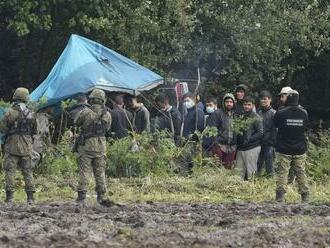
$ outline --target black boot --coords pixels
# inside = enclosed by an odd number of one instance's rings
[[[81,203],[83,203],[85,201],[86,197],[86,192],[82,191],[78,191],[78,196],[76,200],[76,202]]]
[[[107,207],[111,207],[115,205],[116,205],[112,200],[106,197],[104,197],[104,193],[101,193],[97,192],[97,202],[101,205]]]
[[[284,202],[284,191],[280,190],[277,190],[276,193],[276,201],[282,203]]]
[[[6,197],[5,202],[8,203],[12,203],[13,201],[13,191],[6,191]]]
[[[309,201],[309,192],[305,192],[301,194],[301,199],[302,203],[308,203]]]
[[[32,191],[28,191],[26,192],[27,200],[28,205],[29,204],[33,204],[34,202],[34,197],[33,196],[34,192]]]

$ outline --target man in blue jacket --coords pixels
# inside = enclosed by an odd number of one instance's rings
[[[195,142],[198,141],[198,136],[194,134],[196,131],[203,132],[205,119],[203,110],[198,107],[197,102],[196,95],[192,93],[188,93],[183,96],[183,103],[186,109],[187,109],[187,113],[184,117],[183,122],[183,130],[182,135],[186,140],[189,144],[186,144],[186,150],[182,157],[181,165],[181,169],[183,173],[190,173],[193,166],[193,157],[196,152],[196,147]]]
[[[189,139],[191,135],[192,135],[196,132],[194,131],[198,131],[202,132],[204,130],[205,122],[204,114],[203,110],[196,106],[196,98],[195,94],[191,93],[188,93],[184,95],[183,99],[184,105],[187,109],[187,113],[184,118],[183,125],[183,132],[182,134],[184,138]]]

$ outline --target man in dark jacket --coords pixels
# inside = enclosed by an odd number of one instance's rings
[[[68,116],[68,122],[67,126],[70,127],[72,127],[77,117],[82,110],[87,107],[90,107],[89,103],[88,105],[88,100],[86,94],[80,93],[74,99],[78,102],[68,109],[67,108]]]
[[[276,128],[273,121],[274,116],[276,112],[271,105],[272,97],[269,91],[261,91],[260,96],[260,107],[257,112],[261,116],[263,120],[263,136],[261,144],[261,150],[258,161],[258,165],[257,172],[259,176],[261,175],[263,166],[265,165],[266,173],[269,177],[273,176],[274,171],[273,168],[274,148],[276,136]]]
[[[187,139],[193,134],[197,131],[203,132],[205,123],[204,116],[204,112],[200,108],[196,107],[196,97],[195,95],[191,93],[186,93],[183,98],[184,104],[187,110],[187,113],[184,118],[183,127],[183,137]]]
[[[305,169],[307,146],[306,134],[305,133],[308,120],[308,115],[306,110],[298,104],[299,100],[299,93],[292,89],[288,94],[286,102],[286,106],[278,110],[274,117],[274,123],[278,130],[276,142],[277,162],[278,172],[276,184],[277,184],[276,195],[276,201],[283,202],[286,189],[288,173],[291,166],[295,172],[296,178],[301,196],[302,202],[307,202],[309,198],[309,189],[306,181]]]
[[[170,100],[169,96],[165,95],[160,95],[162,96],[157,97],[156,102],[159,107],[160,105],[161,111],[161,115],[158,120],[158,129],[161,130],[165,130],[171,133],[172,134],[176,145],[179,145],[181,129],[182,122],[181,118],[181,114],[178,109],[170,104]]]
[[[278,95],[280,99],[280,105],[279,109],[284,107],[286,106],[286,102],[288,94],[288,92],[292,91],[293,89],[291,87],[287,86],[285,87],[283,87]],[[292,184],[294,182],[295,178],[295,173],[292,167],[289,169],[288,180],[288,184]]]
[[[206,103],[206,112],[207,114],[205,116],[205,126],[206,128],[211,127],[217,127],[219,112],[217,101],[215,98],[208,98],[205,103]],[[214,137],[204,137],[203,140],[203,147],[206,152],[211,153],[212,157],[213,155],[211,151],[216,142],[216,138]]]
[[[212,127],[216,127],[218,131],[218,136],[214,139],[207,139],[212,155],[217,156],[226,169],[232,169],[236,155],[236,136],[233,130],[233,124],[235,104],[235,100],[234,95],[228,93],[224,96],[223,101],[222,108],[216,110],[208,117],[206,126]]]
[[[118,95],[114,97],[113,104],[113,109],[109,110],[110,113],[112,117],[112,122],[111,129],[112,137],[116,139],[120,139],[125,137],[128,136],[128,131],[132,131],[133,121],[133,117],[132,113],[125,109],[124,106],[124,102],[123,95]]]
[[[246,95],[247,97],[248,91],[248,87],[244,84],[239,84],[235,89],[236,104],[235,108],[236,110],[236,114],[239,115],[244,115],[244,110],[243,105],[244,101],[243,100]]]
[[[138,133],[146,132],[150,132],[150,113],[147,108],[143,105],[143,103],[138,102],[137,98],[135,97],[130,97],[128,100],[130,106],[133,111],[133,130]]]
[[[194,135],[196,131],[202,132],[204,130],[205,120],[204,114],[203,110],[196,106],[196,98],[195,94],[191,93],[186,93],[183,97],[183,103],[186,109],[187,109],[187,113],[184,117],[183,126],[182,136],[187,140],[186,147],[186,151],[181,158],[182,159],[181,164],[181,169],[185,173],[190,173],[193,166],[193,158],[196,152],[196,141],[198,141],[198,136]]]
[[[218,106],[217,99],[213,98],[208,98],[205,103],[206,103],[206,114],[205,116],[206,126],[209,126],[209,122],[212,122],[213,116],[219,111]],[[210,117],[212,118],[209,118]]]
[[[249,180],[253,178],[253,176],[257,169],[257,162],[261,148],[260,146],[263,135],[263,125],[261,117],[257,113],[253,112],[255,105],[255,101],[252,97],[246,96],[243,100],[244,113],[243,118],[239,119],[242,123],[240,124],[244,125],[244,129],[242,133],[238,135],[237,140],[238,147],[237,148],[237,157],[236,164],[237,162],[237,167],[241,169],[241,177],[245,180]]]

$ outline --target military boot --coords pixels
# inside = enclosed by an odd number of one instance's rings
[[[13,191],[6,191],[6,197],[5,202],[8,203],[12,203],[13,201]]]
[[[280,203],[283,203],[284,201],[284,191],[280,190],[277,190],[276,193],[276,201]]]
[[[27,198],[27,202],[29,205],[34,203],[34,192],[30,191],[29,191],[26,192]]]
[[[101,205],[107,207],[111,207],[115,205],[116,205],[112,200],[107,197],[104,197],[104,193],[99,193],[98,191],[97,196],[97,202]]]
[[[84,203],[86,198],[86,192],[82,191],[78,191],[78,196],[76,200],[77,203]]]
[[[309,192],[305,192],[301,194],[301,199],[302,203],[308,203],[309,201]]]

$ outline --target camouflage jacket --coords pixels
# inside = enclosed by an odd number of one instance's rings
[[[36,132],[37,126],[35,117],[35,113],[28,109],[25,103],[13,103],[13,105],[9,108],[0,124],[0,131],[5,134],[6,138],[4,146],[4,151],[7,153],[18,156],[26,156],[31,155],[32,151],[33,140],[33,136]],[[24,118],[24,119],[28,120],[28,126],[29,132],[20,132],[17,128],[18,122],[20,118]],[[15,127],[17,131],[15,131]]]
[[[105,133],[109,132],[111,125],[111,115],[107,110],[106,112],[104,106],[98,104],[94,104],[89,108],[85,108],[80,112],[75,121],[75,125],[80,129],[80,137],[83,141],[78,142],[78,154],[86,154],[92,156],[101,156],[106,154],[106,139],[105,135],[93,136],[86,136],[86,130],[97,120],[101,120],[103,126],[104,124]]]

